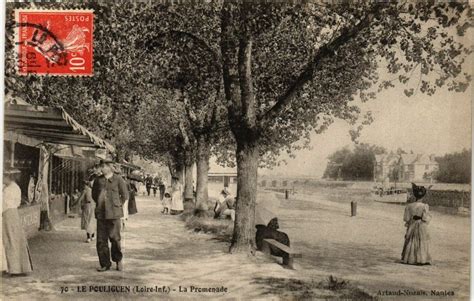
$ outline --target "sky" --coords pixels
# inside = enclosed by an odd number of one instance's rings
[[[396,88],[379,94],[377,98],[362,105],[363,111],[371,111],[374,118],[373,123],[363,128],[358,142],[380,145],[389,150],[395,150],[399,147],[407,151],[412,150],[416,153],[423,153],[440,155],[471,148],[471,106],[473,94],[472,84],[470,89],[464,93],[452,93],[444,89],[437,92],[434,96],[430,97],[420,93],[409,98],[404,95],[403,88]],[[349,132],[352,127],[342,120],[337,120],[322,134],[313,134],[311,138],[312,150],[303,150],[295,153],[297,158],[292,159],[287,156],[279,157],[289,162],[271,170],[261,170],[266,174],[276,174],[303,175],[319,177],[323,174],[327,161],[327,157],[336,150],[347,145],[353,147]]]
[[[471,112],[474,95],[474,88],[471,84],[469,89],[463,93],[450,92],[446,88],[440,89],[432,96],[428,96],[419,92],[408,98],[403,92],[405,86],[399,85],[394,88],[381,92],[376,98],[361,105],[362,112],[371,111],[374,121],[368,126],[364,127],[358,140],[362,143],[368,143],[382,146],[389,150],[395,150],[400,147],[406,151],[429,154],[442,155],[471,148],[471,128],[472,116]],[[336,120],[323,134],[311,134],[311,150],[303,150],[295,152],[296,158],[292,159],[285,155],[280,156],[281,160],[286,160],[287,164],[283,163],[271,170],[265,169],[260,170],[259,174],[321,177],[326,167],[328,155],[345,146],[353,147],[349,132],[351,126],[342,120]],[[211,164],[211,168],[216,164]]]
[[[405,84],[394,81],[395,87],[385,90],[378,94],[376,98],[365,103],[355,100],[355,104],[359,104],[362,110],[361,117],[366,112],[370,111],[374,120],[370,125],[364,127],[358,140],[361,143],[375,144],[394,151],[399,148],[417,153],[441,155],[472,148],[472,103],[474,99],[474,81],[464,93],[450,91],[445,87],[439,88],[433,96],[429,96],[418,91],[412,97],[407,97],[404,93],[404,89],[413,88],[417,91],[418,77],[414,75],[412,79]],[[279,158],[288,162],[270,170],[262,169],[259,174],[321,177],[326,167],[328,155],[345,146],[354,147],[348,131],[352,128],[343,120],[336,120],[323,134],[311,134],[311,150],[303,150],[295,152],[296,158],[292,159],[285,154]],[[458,36],[452,32],[455,40],[468,45],[473,45],[474,30],[469,30],[463,37]],[[474,55],[470,54],[463,66],[463,71],[472,75],[474,68]],[[380,80],[392,80],[395,75],[390,75],[381,67],[379,71]]]
[[[442,155],[471,148],[472,140],[471,130],[472,116],[471,112],[474,95],[474,89],[473,84],[463,93],[449,91],[445,88],[440,89],[432,96],[428,96],[419,92],[408,98],[403,92],[406,86],[399,84],[392,88],[379,93],[376,98],[360,105],[362,112],[371,111],[374,121],[368,126],[364,127],[358,140],[359,142],[379,145],[384,147],[388,150],[395,150],[400,147],[406,151],[429,154]],[[262,174],[322,177],[327,163],[327,157],[336,150],[346,146],[353,147],[349,132],[352,126],[341,120],[336,120],[324,133],[320,134],[313,133],[311,137],[311,150],[295,151],[296,159],[283,155],[279,158],[286,160],[288,164],[283,164],[270,170],[261,170]],[[472,56],[465,68],[473,70],[474,65]],[[407,88],[414,84],[409,82]]]

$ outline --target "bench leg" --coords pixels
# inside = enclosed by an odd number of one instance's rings
[[[270,247],[268,243],[264,242],[263,241],[262,248],[262,252],[265,254],[271,254]]]
[[[293,265],[293,258],[290,258],[289,255],[285,255],[284,257],[283,255],[283,265],[287,266],[292,269],[294,268]]]

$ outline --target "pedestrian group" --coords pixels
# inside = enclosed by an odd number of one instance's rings
[[[98,271],[103,272],[111,269],[113,261],[117,270],[123,271],[123,256],[121,244],[121,232],[125,227],[128,216],[137,213],[137,209],[135,197],[138,193],[139,178],[129,176],[126,181],[121,174],[120,169],[112,160],[102,160],[99,165],[94,168],[88,180],[84,181],[84,188],[77,201],[82,207],[81,228],[86,231],[86,242],[96,241],[96,247],[100,265]],[[18,208],[21,203],[21,190],[17,183],[18,169],[8,168],[4,170],[3,194],[2,231],[3,242],[2,247],[2,268],[11,275],[25,275],[33,271],[33,266],[27,241],[18,212]],[[427,192],[425,187],[412,184],[412,190],[405,210],[403,219],[407,228],[400,262],[407,264],[422,265],[432,264],[430,253],[430,236],[427,228],[432,217],[429,211],[429,207],[423,200]],[[153,196],[159,189],[159,196],[163,206],[162,214],[179,214],[183,212],[183,189],[177,177],[172,177],[171,186],[167,188],[164,181],[159,177],[154,178],[149,175],[144,178],[147,195],[153,190]],[[228,190],[224,189],[214,207],[214,218],[228,218],[235,221],[235,199]],[[289,240],[286,234],[278,231],[278,220],[273,220],[267,225],[258,225],[256,238],[258,247],[264,238],[276,239],[289,246]]]

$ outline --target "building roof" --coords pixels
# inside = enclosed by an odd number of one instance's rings
[[[426,154],[422,154],[417,158],[417,162],[416,160],[415,164],[430,165],[434,165],[432,164],[438,165],[438,164],[434,159],[434,157]]]
[[[430,165],[438,165],[438,163],[434,160],[434,156],[425,154],[402,154],[401,156],[403,164],[407,165],[411,164]]]
[[[92,133],[76,121],[61,107],[56,108],[21,104],[13,104],[7,103],[5,106],[5,130],[18,133],[43,142],[54,144],[70,145],[84,147],[105,149],[111,153],[115,153],[115,148],[110,144]]]
[[[237,176],[237,168],[235,167],[224,167],[220,165],[219,165],[211,160],[208,175],[211,176]]]
[[[413,164],[428,165],[434,165],[432,164],[439,165],[434,159],[434,155],[420,154],[403,154],[399,155],[391,153],[392,154],[387,154],[375,155],[376,164],[391,165],[398,162],[400,159],[402,164],[407,165]]]
[[[375,155],[375,159],[377,164],[388,165],[392,165],[398,162],[399,160],[399,156],[393,153],[391,153],[387,154]]]
[[[412,164],[417,160],[419,155],[415,154],[402,154],[400,155],[402,160],[403,164]]]

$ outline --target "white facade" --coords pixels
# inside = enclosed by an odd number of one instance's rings
[[[418,154],[403,154],[399,155],[391,153],[386,155],[376,155],[374,166],[374,181],[382,182],[389,178],[393,181],[394,173],[394,169],[397,176],[397,181],[404,182],[410,182],[414,181],[419,182],[432,182],[434,173],[438,170],[439,164],[434,160],[434,155]]]

